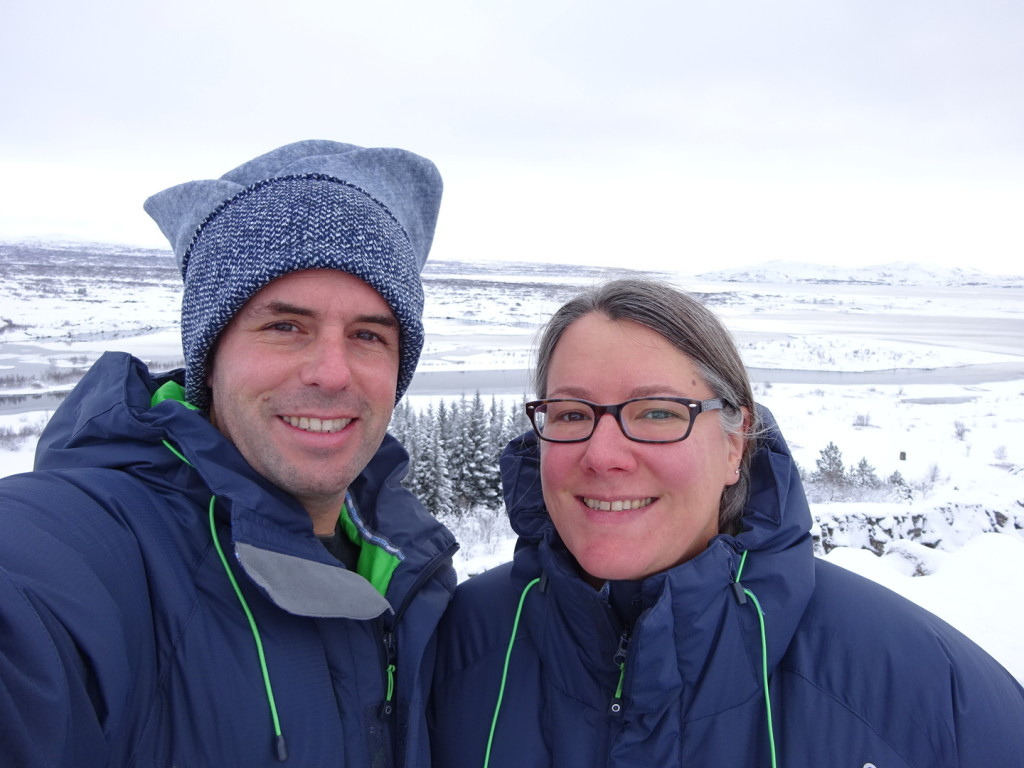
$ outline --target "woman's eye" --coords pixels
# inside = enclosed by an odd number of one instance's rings
[[[552,414],[551,413],[551,418],[557,421],[570,422],[586,420],[587,416],[584,412],[576,410],[567,410]]]
[[[648,420],[655,420],[659,421],[676,419],[684,417],[683,414],[667,409],[649,409],[641,414],[641,417]]]

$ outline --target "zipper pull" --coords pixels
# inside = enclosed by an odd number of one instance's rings
[[[630,637],[628,629],[620,637],[619,645],[613,657],[613,661],[619,670],[619,676],[617,686],[609,708],[610,714],[617,716],[621,716],[623,708],[622,696],[625,672],[625,665]]]
[[[384,632],[383,641],[386,663],[385,667],[386,683],[386,695],[378,710],[378,718],[383,721],[388,720],[392,714],[394,708],[393,701],[396,665],[395,637],[393,631],[388,630]]]

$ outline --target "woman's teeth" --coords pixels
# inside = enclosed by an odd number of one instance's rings
[[[612,511],[633,510],[653,503],[653,498],[649,497],[641,499],[609,501],[604,501],[583,497],[584,504],[589,508],[600,511]]]

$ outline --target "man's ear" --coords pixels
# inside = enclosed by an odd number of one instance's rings
[[[219,337],[214,342],[208,355],[205,364],[205,372],[204,385],[206,392],[207,411],[211,414],[211,422],[213,419],[213,386],[212,381],[214,374],[216,357],[215,353],[217,344]]]
[[[216,363],[216,353],[223,330],[221,333],[211,344],[206,356],[204,367],[206,374],[204,384],[208,389],[212,389],[212,378]]]

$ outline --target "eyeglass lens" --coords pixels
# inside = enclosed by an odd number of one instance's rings
[[[690,428],[692,409],[685,404],[666,400],[647,399],[629,401],[620,408],[619,423],[628,436],[643,440],[660,441],[676,441],[686,436]],[[548,402],[535,409],[534,418],[537,426],[548,440],[563,441],[587,439],[594,431],[597,419],[594,409],[587,402],[572,400],[557,402]]]

